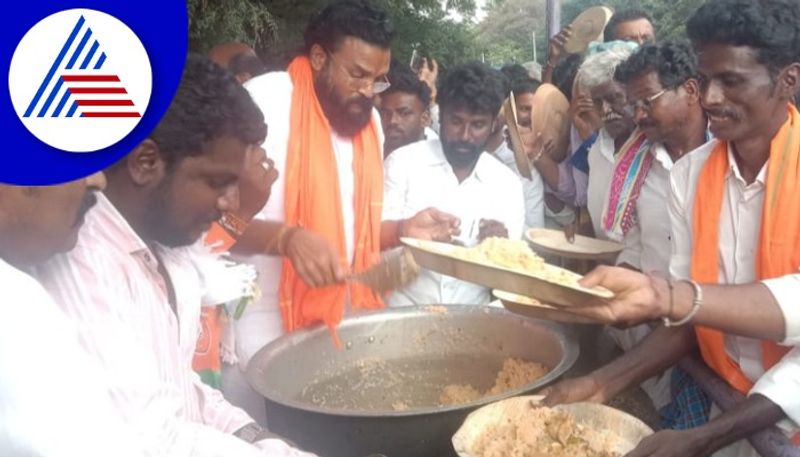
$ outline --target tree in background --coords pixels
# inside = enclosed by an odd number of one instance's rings
[[[190,49],[204,53],[215,44],[228,41],[240,41],[251,44],[266,61],[279,68],[301,49],[303,41],[302,35],[309,18],[328,4],[330,0],[186,0],[190,18],[189,25]],[[432,56],[438,60],[443,68],[456,63],[479,58],[472,25],[468,20],[474,16],[476,8],[475,0],[371,0],[386,10],[393,19],[397,32],[393,48],[394,55],[403,62],[409,62],[414,48],[424,56]],[[465,19],[457,20],[450,15],[456,15]]]

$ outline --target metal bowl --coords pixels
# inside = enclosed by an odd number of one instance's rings
[[[450,305],[397,308],[343,319],[338,331],[345,348],[336,350],[327,329],[322,326],[285,335],[261,349],[250,362],[247,375],[250,385],[265,397],[269,429],[324,457],[362,457],[372,454],[383,454],[389,457],[438,457],[455,456],[450,440],[468,413],[481,406],[501,399],[534,391],[554,381],[574,364],[579,353],[575,337],[562,326],[513,314],[501,308]],[[449,384],[468,384],[485,391],[492,386],[503,361],[511,357],[542,363],[553,368],[547,375],[523,387],[457,406],[438,406],[438,400],[443,387]]]

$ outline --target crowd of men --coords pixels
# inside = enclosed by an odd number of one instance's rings
[[[632,386],[641,385],[661,415],[663,430],[642,441],[631,456],[756,455],[744,438],[775,424],[800,447],[800,117],[794,99],[800,88],[800,3],[794,0],[708,0],[686,21],[689,43],[657,42],[657,26],[645,11],[618,11],[605,28],[604,40],[581,54],[567,54],[563,46],[573,33],[569,26],[554,38],[541,75],[513,65],[498,70],[481,63],[461,63],[441,72],[433,58],[412,69],[392,59],[392,18],[369,3],[345,0],[321,10],[307,25],[304,50],[282,72],[267,72],[252,48],[236,42],[216,46],[206,57],[190,53],[178,92],[161,123],[129,155],[105,171],[77,181],[49,187],[0,186],[0,278],[11,295],[0,330],[0,455],[83,456],[311,456],[269,432],[263,399],[243,379],[246,366],[258,349],[289,332],[320,323],[328,325],[337,344],[336,327],[346,315],[395,306],[438,304],[490,304],[489,289],[425,270],[411,283],[383,297],[349,277],[370,267],[407,237],[474,245],[489,237],[523,238],[524,229],[544,226],[623,243],[617,266],[599,266],[582,281],[612,289],[615,299],[581,304],[575,311],[612,325],[605,329],[625,352],[618,359],[583,377],[563,380],[548,389],[545,402],[606,401]],[[703,361],[746,400],[722,412],[676,363],[698,349]],[[568,136],[562,144],[534,134],[537,92],[554,87],[570,105]],[[503,102],[513,93],[531,178],[521,176],[507,141]],[[259,290],[242,309],[242,289]],[[223,252],[258,273],[232,265]]]

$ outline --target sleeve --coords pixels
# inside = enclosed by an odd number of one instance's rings
[[[406,204],[406,196],[408,189],[408,179],[403,158],[402,150],[391,153],[385,160],[384,165],[384,197],[383,220],[398,220],[408,217],[405,210]]]
[[[534,169],[532,172],[532,178],[529,180],[523,178],[523,186],[525,210],[525,229],[536,228],[544,228],[544,186],[543,181],[538,171]]]
[[[506,219],[504,222],[510,239],[522,239],[525,223],[526,211],[525,202],[523,194],[522,181],[518,179],[510,179],[507,181],[509,184],[507,192],[508,197],[507,201],[508,207],[506,208]],[[515,176],[510,170],[504,169],[504,172],[508,171],[509,176]]]
[[[624,247],[617,259],[616,265],[627,264],[641,270],[641,257],[642,253],[641,236],[641,229],[637,224],[626,234],[623,240]]]
[[[800,346],[800,273],[796,273],[777,278],[763,281],[763,284],[767,286],[783,312],[786,325],[785,333],[786,338],[781,344],[788,345]]]
[[[797,433],[800,422],[800,383],[800,347],[795,347],[785,355],[778,364],[774,366],[757,381],[750,394],[761,394],[780,407],[788,417],[789,421],[783,421],[778,424],[786,433]]]
[[[671,227],[671,252],[669,270],[671,279],[689,279],[692,245],[692,230],[688,216],[692,208],[687,208],[686,194],[684,192],[687,186],[686,179],[687,169],[677,170],[674,167],[670,177],[670,185],[668,201],[668,210]]]
[[[225,399],[220,391],[205,384],[196,373],[192,373],[193,395],[195,400],[199,406],[202,418],[204,424],[226,433],[232,434],[249,423],[255,422],[245,411],[232,405]]]

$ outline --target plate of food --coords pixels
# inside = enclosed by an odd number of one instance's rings
[[[591,403],[576,403],[551,407],[540,406],[541,396],[520,396],[510,398],[484,406],[469,415],[452,439],[453,446],[459,457],[495,457],[515,455],[581,456],[592,457],[620,457],[632,451],[642,439],[652,434],[653,430],[634,416],[601,404]]]
[[[535,251],[544,254],[573,259],[604,260],[613,261],[624,248],[622,244],[616,242],[598,239],[576,234],[573,242],[568,241],[563,231],[537,228],[526,231],[526,237],[531,243]]]
[[[446,243],[405,238],[400,240],[411,252],[417,264],[422,267],[435,272],[492,288],[507,291],[535,299],[556,306],[576,306],[598,298],[613,299],[613,292],[601,287],[587,288],[580,285],[581,275],[559,267],[545,263],[544,259],[533,252],[525,241],[491,237],[474,247],[464,247]]]
[[[511,150],[514,154],[515,162],[520,175],[528,179],[532,179],[531,164],[524,147],[524,145],[519,130],[518,119],[514,94],[512,91],[503,106],[503,111],[505,116]]]
[[[565,323],[590,324],[595,324],[599,322],[596,320],[566,311],[562,308],[558,308],[542,303],[535,299],[504,291],[498,290],[493,290],[493,294],[502,304],[509,311],[536,319],[554,321]]]

